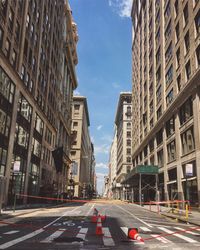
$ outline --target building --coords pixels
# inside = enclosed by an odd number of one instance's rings
[[[91,196],[93,182],[94,182],[93,172],[94,170],[94,154],[93,145],[91,141],[89,130],[90,123],[88,110],[87,101],[86,97],[80,96],[73,96],[72,119],[72,129],[74,136],[71,148],[71,160],[73,161],[72,168],[72,175],[74,182],[74,187],[73,194],[75,197],[79,197],[86,198]]]
[[[73,21],[70,8],[67,1],[41,1],[37,0],[27,1],[15,1],[5,0],[0,2],[0,123],[0,175],[6,179],[6,183],[4,203],[12,203],[14,198],[15,194],[19,194],[17,197],[17,203],[23,203],[28,201],[23,195],[27,195],[58,196],[67,190],[67,184],[68,170],[71,162],[69,157],[71,132],[71,106],[73,90],[77,87],[77,83],[75,69],[77,62],[76,45],[78,38],[75,24]],[[29,198],[28,202],[32,202]]]
[[[110,198],[116,198],[115,188],[116,188],[117,166],[117,132],[116,127],[115,125],[114,132],[114,137],[111,145],[109,159],[109,182]]]
[[[132,145],[132,137],[131,133],[132,123],[132,93],[128,92],[121,92],[119,98],[118,103],[115,120],[116,130],[116,141],[114,145],[115,148],[117,145],[117,157],[116,162],[112,162],[117,166],[116,171],[116,175],[113,189],[113,193],[115,193],[115,198],[118,199],[125,199],[125,186],[121,184],[124,180],[127,173],[129,173],[132,167],[131,153],[132,149],[131,147]]]
[[[159,170],[159,198],[162,200],[169,200],[177,199],[181,200],[188,199],[195,205],[200,205],[200,114],[199,110],[200,104],[200,85],[199,81],[200,73],[199,67],[200,61],[200,2],[195,0],[186,0],[182,1],[178,0],[148,0],[144,1],[134,0],[132,10],[133,29],[132,50],[132,79],[133,124],[132,133],[133,137],[132,146],[132,154],[133,166],[144,165],[157,165]]]

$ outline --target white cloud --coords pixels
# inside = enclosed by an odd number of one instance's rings
[[[95,146],[94,149],[94,150],[96,154],[101,154],[99,153],[104,154],[108,154],[109,152],[110,145],[104,144],[103,144],[99,146]]]
[[[107,164],[100,162],[102,163],[97,163],[96,166],[96,168],[99,168],[108,169]]]
[[[113,88],[117,89],[121,88],[120,84],[119,84],[115,82],[113,83],[112,84]]]
[[[102,130],[100,129],[104,126],[100,125],[98,127],[97,125],[97,130]]]
[[[80,96],[81,95],[79,91],[77,90],[75,90],[73,94],[76,96]]]
[[[101,137],[101,141],[102,140],[106,142],[111,143],[113,142],[113,139],[111,135],[105,135]]]
[[[131,13],[131,11],[133,0],[108,0],[109,6],[115,10],[113,11],[116,11],[119,15],[121,17],[130,17]]]

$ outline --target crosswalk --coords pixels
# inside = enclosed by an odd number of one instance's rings
[[[179,227],[175,226],[170,228],[164,226],[159,226],[151,228],[144,226],[139,227],[138,230],[139,235],[144,239],[144,243],[142,242],[135,242],[135,244],[168,244],[181,243],[179,242],[194,244],[200,244],[200,228],[194,227]],[[11,246],[10,242],[20,242],[29,238],[34,237],[37,233],[34,236],[33,232],[23,236],[18,236],[21,230],[9,230],[11,231],[6,231],[0,234],[0,249],[5,249],[10,246]],[[102,240],[103,245],[108,247],[112,247],[119,244],[120,240],[117,236],[120,232],[116,233],[116,227],[115,229],[107,227],[102,228],[104,235],[101,237],[96,237]],[[52,243],[55,239],[64,235],[66,236],[66,228],[58,228],[53,232],[49,231],[49,235],[47,235],[48,231],[43,230],[38,233],[46,232],[45,235],[41,236],[40,243],[48,244]],[[94,232],[91,232],[91,228],[83,227],[79,227],[76,231],[74,238],[81,238],[83,242],[85,241],[89,241],[92,234],[94,238]],[[124,239],[127,239],[128,227],[120,227],[121,233],[124,237]],[[5,239],[10,235],[16,235],[17,238],[7,242],[1,243],[1,239]]]

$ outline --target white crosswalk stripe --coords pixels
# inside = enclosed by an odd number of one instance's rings
[[[60,229],[56,231],[48,237],[41,241],[41,243],[51,243],[54,239],[58,237],[62,234],[64,234],[62,233],[66,230],[64,229]]]
[[[182,239],[190,243],[196,243],[199,242],[188,237],[178,233],[175,233],[175,231],[172,231],[163,227],[158,227],[159,229],[167,233],[172,234],[172,236],[174,236]]]
[[[109,230],[109,228],[104,227],[103,230],[104,236],[103,237],[103,241],[105,246],[115,246],[115,244],[112,238],[111,234]]]
[[[185,234],[186,233],[199,236],[200,234],[195,232],[195,230],[192,230],[193,229],[191,228],[184,229],[179,227],[173,227],[176,229],[180,231],[184,231],[183,232],[185,231]],[[191,229],[191,230],[192,231],[186,231],[184,230],[190,230]]]
[[[151,232],[151,229],[150,229],[146,227],[140,227],[141,230],[147,232]]]
[[[79,232],[76,237],[79,238],[83,239],[84,241],[88,230],[88,228],[81,228]]]
[[[151,234],[151,236],[157,240],[162,242],[163,243],[173,243],[171,241],[159,235],[155,234]]]
[[[13,231],[9,231],[2,234],[10,235],[13,234],[20,232],[17,230],[11,230]]]

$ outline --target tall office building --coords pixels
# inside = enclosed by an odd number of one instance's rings
[[[132,50],[133,116],[133,137],[132,146],[133,150],[132,157],[134,168],[138,165],[158,165],[159,171],[159,183],[160,199],[164,200],[173,199],[188,199],[196,205],[200,205],[200,81],[200,38],[200,1],[196,0],[134,0],[132,10],[133,29]]]
[[[16,1],[6,0],[0,1],[0,176],[6,180],[4,203],[11,202],[15,194],[19,194],[17,197],[17,202],[26,202],[22,194],[35,195],[53,195],[57,196],[66,191],[67,178],[70,161],[69,157],[70,149],[71,127],[71,112],[72,94],[77,85],[75,66],[78,62],[76,50],[76,44],[78,40],[76,25],[73,21],[71,12],[68,1],[61,0],[57,1],[33,0],[29,1],[21,0]],[[54,158],[51,156],[53,151]]]
[[[82,197],[84,198],[92,196],[93,191],[94,179],[94,152],[93,145],[91,141],[89,130],[90,123],[89,116],[87,101],[86,97],[80,96],[73,96],[72,119],[72,129],[74,136],[71,149],[71,159],[73,162],[71,171],[74,184],[74,191],[73,195],[77,197]]]
[[[131,153],[132,149],[131,147],[132,145],[132,137],[131,133],[132,123],[132,93],[128,92],[121,92],[119,98],[118,103],[115,120],[116,130],[116,140],[114,145],[112,146],[117,147],[117,148],[116,152],[112,152],[114,153],[113,158],[115,162],[116,159],[116,164],[114,161],[113,163],[116,167],[115,173],[112,174],[116,175],[114,180],[114,175],[113,178],[112,188],[113,196],[117,199],[125,199],[125,188],[123,184],[122,186],[122,183],[125,179],[126,174],[129,173],[132,167]],[[116,147],[112,149],[115,151]],[[116,153],[117,157],[115,155]]]

